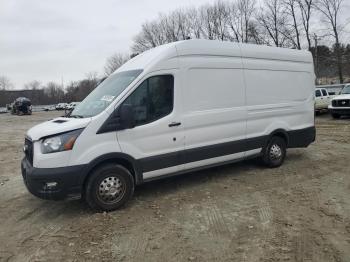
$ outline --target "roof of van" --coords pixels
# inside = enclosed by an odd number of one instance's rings
[[[215,40],[192,39],[190,40],[186,40],[174,42],[156,47],[139,54],[124,65],[118,71],[128,70],[138,68],[143,68],[152,63],[166,59],[182,56],[192,56],[196,55],[215,56],[226,56],[237,57],[241,56],[247,58],[266,59],[309,63],[313,62],[311,53],[309,51],[267,46],[263,45],[249,44]]]
[[[208,40],[195,39],[191,40],[187,40],[175,42],[173,43],[176,47],[179,56],[188,55],[203,55],[226,56],[240,56],[239,48],[241,52],[242,57],[251,58],[278,60],[294,61],[299,62],[312,62],[312,56],[310,52],[303,50],[299,50],[287,48],[274,47],[263,45],[249,44],[215,40]]]

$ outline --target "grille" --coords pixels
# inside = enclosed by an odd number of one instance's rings
[[[332,102],[332,106],[337,107],[350,107],[350,100],[348,99],[344,99],[340,100],[333,100]]]
[[[26,138],[25,139],[25,148],[24,152],[26,157],[29,162],[33,165],[33,145],[32,141]]]

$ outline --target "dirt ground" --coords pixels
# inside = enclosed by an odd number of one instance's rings
[[[30,116],[0,115],[0,261],[209,261],[350,261],[350,119],[332,120],[328,114],[316,117],[317,141],[308,148],[289,150],[284,165],[276,169],[263,168],[255,161],[247,161],[150,183],[137,187],[132,201],[124,209],[109,213],[93,213],[83,201],[52,202],[39,199],[27,192],[20,175],[20,162],[25,131],[35,124],[62,114],[55,112],[38,112]]]

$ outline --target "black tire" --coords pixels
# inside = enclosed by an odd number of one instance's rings
[[[342,116],[336,113],[332,113],[332,117],[335,119],[338,119]]]
[[[85,199],[91,208],[97,211],[112,211],[117,209],[123,206],[126,202],[132,198],[134,191],[134,178],[128,170],[122,166],[115,164],[106,164],[94,170],[89,179],[86,185],[85,190]]]
[[[277,136],[273,136],[270,140],[267,145],[263,150],[261,159],[263,163],[263,164],[269,167],[274,168],[281,166],[284,161],[286,154],[286,141],[282,138]]]

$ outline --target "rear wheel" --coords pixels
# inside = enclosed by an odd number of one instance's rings
[[[282,138],[277,136],[273,136],[270,140],[266,147],[263,150],[262,161],[266,166],[274,168],[275,167],[279,167],[284,161],[286,154],[286,141]]]
[[[341,115],[336,113],[332,113],[332,117],[335,119],[339,119]]]
[[[115,210],[119,208],[125,204],[132,197],[134,190],[134,181],[133,177],[127,169],[122,166],[114,164],[106,164],[95,170],[91,175],[86,186],[85,193],[85,198],[87,202],[91,208],[97,211],[110,211]]]

